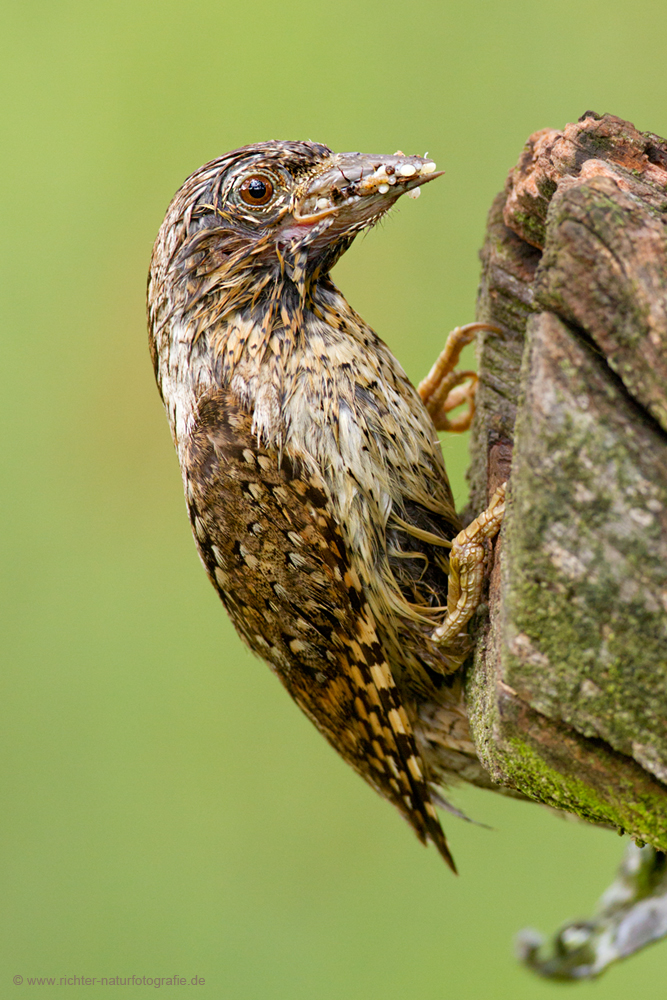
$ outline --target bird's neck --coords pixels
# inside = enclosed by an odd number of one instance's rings
[[[216,374],[223,386],[228,387],[235,398],[253,417],[253,431],[264,445],[281,450],[291,439],[295,443],[302,438],[306,426],[326,422],[337,425],[341,400],[354,394],[353,373],[360,362],[360,340],[362,336],[376,337],[355,314],[337,290],[331,285],[324,288],[315,286],[312,295],[307,298],[286,294],[276,300],[271,311],[260,313],[252,310],[238,313],[210,338],[210,349],[217,361]]]
[[[297,394],[306,395],[309,405],[318,410],[330,402],[333,367],[353,365],[361,337],[372,334],[329,280],[311,284],[305,296],[291,281],[276,282],[261,301],[247,304],[235,311],[222,311],[207,322],[200,314],[195,325],[187,309],[173,317],[159,357],[158,377],[177,448],[181,449],[192,431],[199,399],[213,391],[227,388],[242,406],[253,414],[255,434],[267,445],[284,446],[289,401]]]

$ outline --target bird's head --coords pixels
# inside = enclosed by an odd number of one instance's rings
[[[212,309],[212,298],[216,299],[215,318],[266,298],[279,281],[294,285],[303,299],[313,282],[326,275],[357,234],[375,223],[401,197],[440,175],[432,160],[399,152],[392,155],[334,153],[321,143],[273,141],[240,148],[203,166],[187,179],[171,204],[156,243],[152,272],[172,285],[171,301],[195,320]]]

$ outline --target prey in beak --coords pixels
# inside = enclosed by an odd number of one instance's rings
[[[418,197],[422,185],[442,175],[444,171],[437,171],[435,162],[425,157],[407,156],[399,151],[392,155],[363,154],[356,152],[333,154],[321,164],[320,169],[294,192],[291,208],[291,217],[286,219],[280,235],[281,242],[291,245],[292,253],[299,247],[309,246],[316,253],[321,246],[341,238],[352,237],[362,230],[371,226],[394,205],[400,196],[407,193],[412,198]]]

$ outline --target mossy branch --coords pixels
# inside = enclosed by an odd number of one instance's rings
[[[495,780],[536,800],[625,832],[667,852],[667,142],[615,117],[590,113],[561,131],[545,130],[532,136],[489,215],[477,319],[501,326],[503,337],[487,335],[481,344],[478,410],[473,438],[472,509],[480,510],[495,487],[510,473],[511,500],[491,580],[488,617],[480,627],[475,664],[468,677],[467,694],[474,737],[482,762]]]

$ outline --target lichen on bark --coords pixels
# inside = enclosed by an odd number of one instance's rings
[[[665,852],[667,845],[667,142],[613,116],[588,114],[578,123],[532,135],[489,215],[477,319],[499,325],[502,335],[486,334],[480,346],[480,379],[471,471],[471,509],[481,510],[489,493],[510,473],[510,503],[491,578],[488,619],[480,624],[475,663],[468,676],[467,696],[472,728],[480,758],[495,780],[534,799],[627,832]]]

